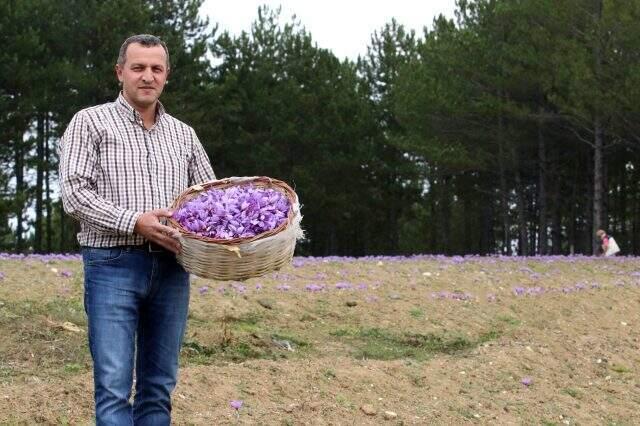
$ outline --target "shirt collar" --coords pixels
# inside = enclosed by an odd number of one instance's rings
[[[121,91],[115,103],[120,112],[124,114],[124,116],[128,117],[131,121],[138,124],[143,125],[143,121],[141,115],[136,109],[132,107],[124,97],[122,91]],[[165,108],[159,100],[156,107],[156,121],[155,125],[159,124],[163,117],[165,113]]]

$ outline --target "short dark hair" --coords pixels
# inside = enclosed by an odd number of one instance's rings
[[[120,49],[117,61],[117,65],[123,66],[126,61],[126,52],[129,45],[133,43],[138,43],[145,47],[162,46],[166,54],[166,61],[167,69],[171,68],[170,67],[169,54],[168,49],[164,41],[163,41],[158,37],[153,35],[147,34],[142,34],[136,35],[130,37],[125,40]]]

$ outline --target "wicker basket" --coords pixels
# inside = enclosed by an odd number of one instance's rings
[[[235,280],[239,281],[261,276],[278,269],[291,262],[297,239],[302,237],[303,233],[300,227],[301,218],[299,202],[296,193],[284,182],[266,177],[232,177],[192,186],[182,193],[173,203],[172,209],[176,209],[202,192],[214,188],[222,189],[235,186],[251,185],[257,188],[269,188],[282,192],[290,201],[290,209],[287,220],[274,229],[252,237],[223,240],[200,236],[186,230],[173,218],[168,220],[169,225],[180,231],[182,250],[177,259],[187,271],[200,277],[221,280]]]

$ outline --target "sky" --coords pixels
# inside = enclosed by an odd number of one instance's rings
[[[393,18],[408,29],[414,29],[417,35],[422,36],[424,26],[431,28],[433,19],[440,14],[450,18],[454,18],[455,0],[306,0],[237,0],[233,1],[223,0],[206,0],[200,9],[201,15],[208,16],[211,23],[218,23],[221,31],[227,30],[231,33],[238,34],[244,30],[248,32],[252,22],[256,20],[258,6],[265,4],[274,9],[281,5],[281,22],[288,22],[294,14],[311,35],[319,47],[330,49],[340,59],[348,58],[354,60],[360,55],[365,55],[373,32],[379,30]]]

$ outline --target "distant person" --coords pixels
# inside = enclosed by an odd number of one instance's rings
[[[180,349],[186,325],[190,290],[189,275],[177,261],[175,256],[181,249],[177,231],[160,222],[173,214],[167,208],[180,193],[191,185],[215,179],[210,162],[193,129],[167,113],[159,100],[169,73],[169,53],[165,43],[153,35],[137,35],[124,40],[114,69],[123,89],[115,101],[81,110],[71,120],[59,144],[60,162],[59,170],[61,194],[65,211],[80,222],[81,228],[77,238],[82,248],[84,272],[84,303],[88,321],[88,341],[93,363],[96,425],[169,425],[171,421],[171,393],[176,385]],[[134,367],[136,379],[135,398],[130,402]]]
[[[595,233],[600,245],[599,254],[601,256],[606,256],[604,257],[614,256],[621,251],[617,243],[613,237],[607,234],[604,230],[600,229]]]

